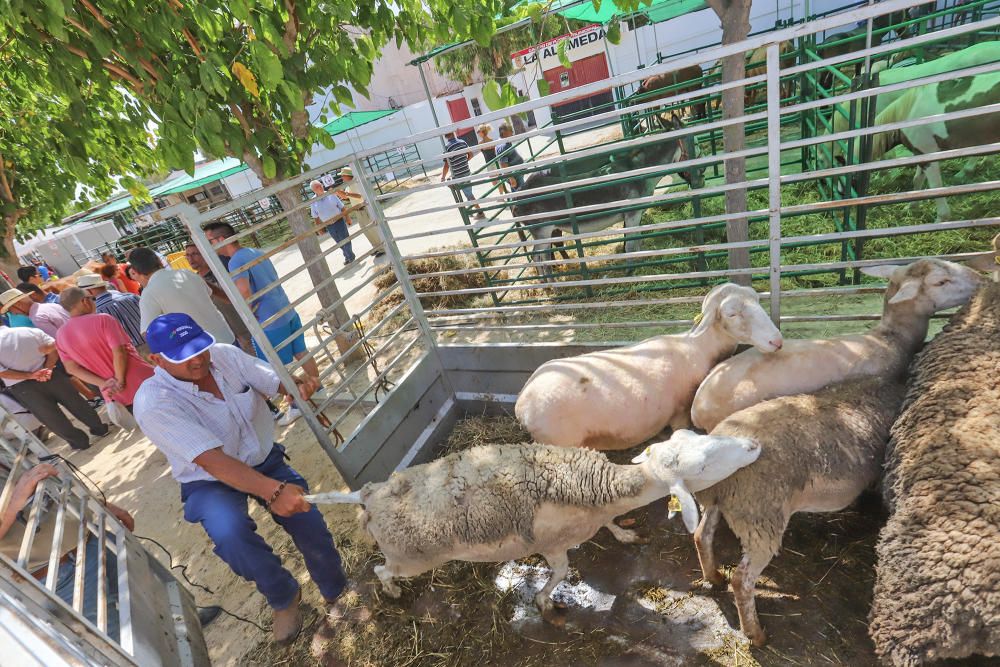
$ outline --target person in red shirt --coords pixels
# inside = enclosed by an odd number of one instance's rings
[[[153,375],[153,368],[138,355],[122,325],[110,315],[95,312],[94,298],[78,287],[69,287],[60,294],[60,303],[71,315],[70,319],[58,332],[56,338],[56,348],[68,372],[86,382],[98,386],[106,400],[116,401],[131,411],[135,394],[141,384]]]
[[[104,252],[101,256],[102,261],[116,267],[117,273],[115,277],[120,286],[119,291],[127,292],[138,295],[140,292],[140,284],[128,275],[128,264],[119,264],[115,256],[109,252]],[[117,283],[115,287],[119,287]]]

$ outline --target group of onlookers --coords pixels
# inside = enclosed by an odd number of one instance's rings
[[[134,415],[134,423],[166,457],[179,486],[186,521],[202,524],[218,555],[239,575],[254,582],[273,610],[272,633],[280,643],[294,639],[302,627],[299,584],[257,532],[246,503],[254,497],[292,537],[327,603],[333,606],[348,583],[323,516],[303,498],[309,487],[304,478],[287,464],[284,448],[273,440],[276,411],[268,397],[289,394],[272,367],[251,355],[264,356],[196,246],[190,243],[184,251],[193,271],[171,268],[149,247],[131,250],[127,267],[110,262],[61,289],[54,304],[43,286],[25,283],[0,294],[0,311],[27,318],[28,326],[0,325],[0,372],[10,396],[75,449],[87,449],[91,435],[100,438],[111,430],[70,379],[97,390],[109,405]],[[308,355],[301,320],[278,281],[276,269],[260,250],[243,246],[229,224],[210,223],[204,230],[267,338],[285,365],[302,359],[302,371],[295,379],[299,395],[306,399],[320,391],[316,362]],[[59,474],[56,468],[43,463],[18,475],[10,501],[0,513],[0,552],[13,553],[23,536],[25,507],[41,480]],[[87,540],[83,614],[94,621],[100,597],[89,595],[98,588],[97,541]],[[73,601],[73,557],[60,564],[56,593],[66,601]],[[119,625],[113,586],[108,585],[107,634],[117,639]],[[108,509],[131,531],[134,522],[126,511],[109,504]],[[105,577],[115,583],[116,556],[109,550]],[[0,451],[0,488],[11,472]],[[36,577],[44,578],[44,562],[27,564]],[[291,405],[278,422],[289,423],[299,414]],[[331,220],[323,214],[326,203],[313,212],[319,223]],[[63,408],[89,429],[89,435],[71,422]]]
[[[440,180],[445,183],[450,172],[452,179],[466,178],[472,174],[469,164],[473,154],[467,142],[459,137],[453,132],[446,132],[445,158]],[[487,146],[480,149],[484,157],[487,169],[505,168],[525,163],[514,146],[512,139],[514,132],[510,123],[505,121],[499,125],[499,136],[506,141],[494,146]],[[512,173],[491,181],[498,192],[503,194],[516,191],[524,185],[523,176],[519,173]],[[466,201],[473,201],[475,197],[470,182],[463,182],[449,185],[459,201],[458,193],[464,195]],[[489,124],[482,124],[476,129],[480,144],[494,141],[491,136],[492,129]],[[475,211],[475,219],[483,220],[486,216],[477,202],[470,207]]]

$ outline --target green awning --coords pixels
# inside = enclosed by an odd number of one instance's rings
[[[353,112],[349,112],[335,119],[322,128],[333,137],[339,134],[374,121],[397,112],[399,110],[393,109]]]
[[[654,23],[666,21],[686,14],[705,9],[707,5],[704,0],[653,0],[649,6],[641,3],[638,11],[627,13],[619,9],[613,0],[602,0],[599,9],[595,9],[592,0],[553,0],[547,13],[557,14],[566,18],[593,24],[606,24],[615,19],[623,19],[629,16],[644,14]],[[471,44],[474,40],[462,41],[438,46],[426,53],[410,61],[409,65],[418,65],[442,53]],[[529,24],[530,19],[526,18],[499,28],[497,34]],[[537,0],[521,0],[526,3]]]
[[[196,167],[194,175],[184,174],[169,180],[149,190],[151,197],[163,196],[203,186],[248,169],[247,166],[234,158],[226,158]],[[133,204],[133,197],[126,196],[112,202],[90,213],[72,224],[91,221],[109,216],[114,213],[130,208]]]
[[[641,4],[639,10],[631,14],[621,11],[613,0],[603,0],[598,11],[592,2],[577,4],[555,12],[567,18],[585,22],[606,24],[617,17],[622,18],[628,15],[637,14],[646,15],[652,23],[657,23],[669,20],[687,14],[707,8],[705,0],[655,0],[647,7]]]
[[[247,170],[248,166],[233,158],[226,158],[196,168],[194,175],[183,175],[154,188],[150,189],[150,195],[154,197],[176,193],[203,186],[222,179],[228,176]]]

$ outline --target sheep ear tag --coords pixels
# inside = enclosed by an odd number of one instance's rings
[[[646,447],[642,452],[631,460],[631,463],[635,464],[639,464],[644,462],[648,460],[650,456],[651,447]]]
[[[678,483],[669,488],[673,498],[679,504],[683,522],[689,533],[693,533],[696,529],[699,521],[699,514],[698,505],[691,494],[683,483]],[[677,512],[671,511],[669,516],[671,517]]]

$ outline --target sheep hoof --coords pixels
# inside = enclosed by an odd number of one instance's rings
[[[553,604],[541,612],[542,619],[547,623],[555,627],[560,628],[564,627],[566,623],[566,609],[564,605],[557,604]]]
[[[707,576],[704,580],[704,582],[711,591],[721,591],[725,590],[727,586],[727,582],[722,573],[717,570],[711,576]]]
[[[768,639],[767,635],[762,628],[758,628],[755,632],[749,632],[745,633],[750,640],[752,646],[757,647],[761,647],[766,644]]]

